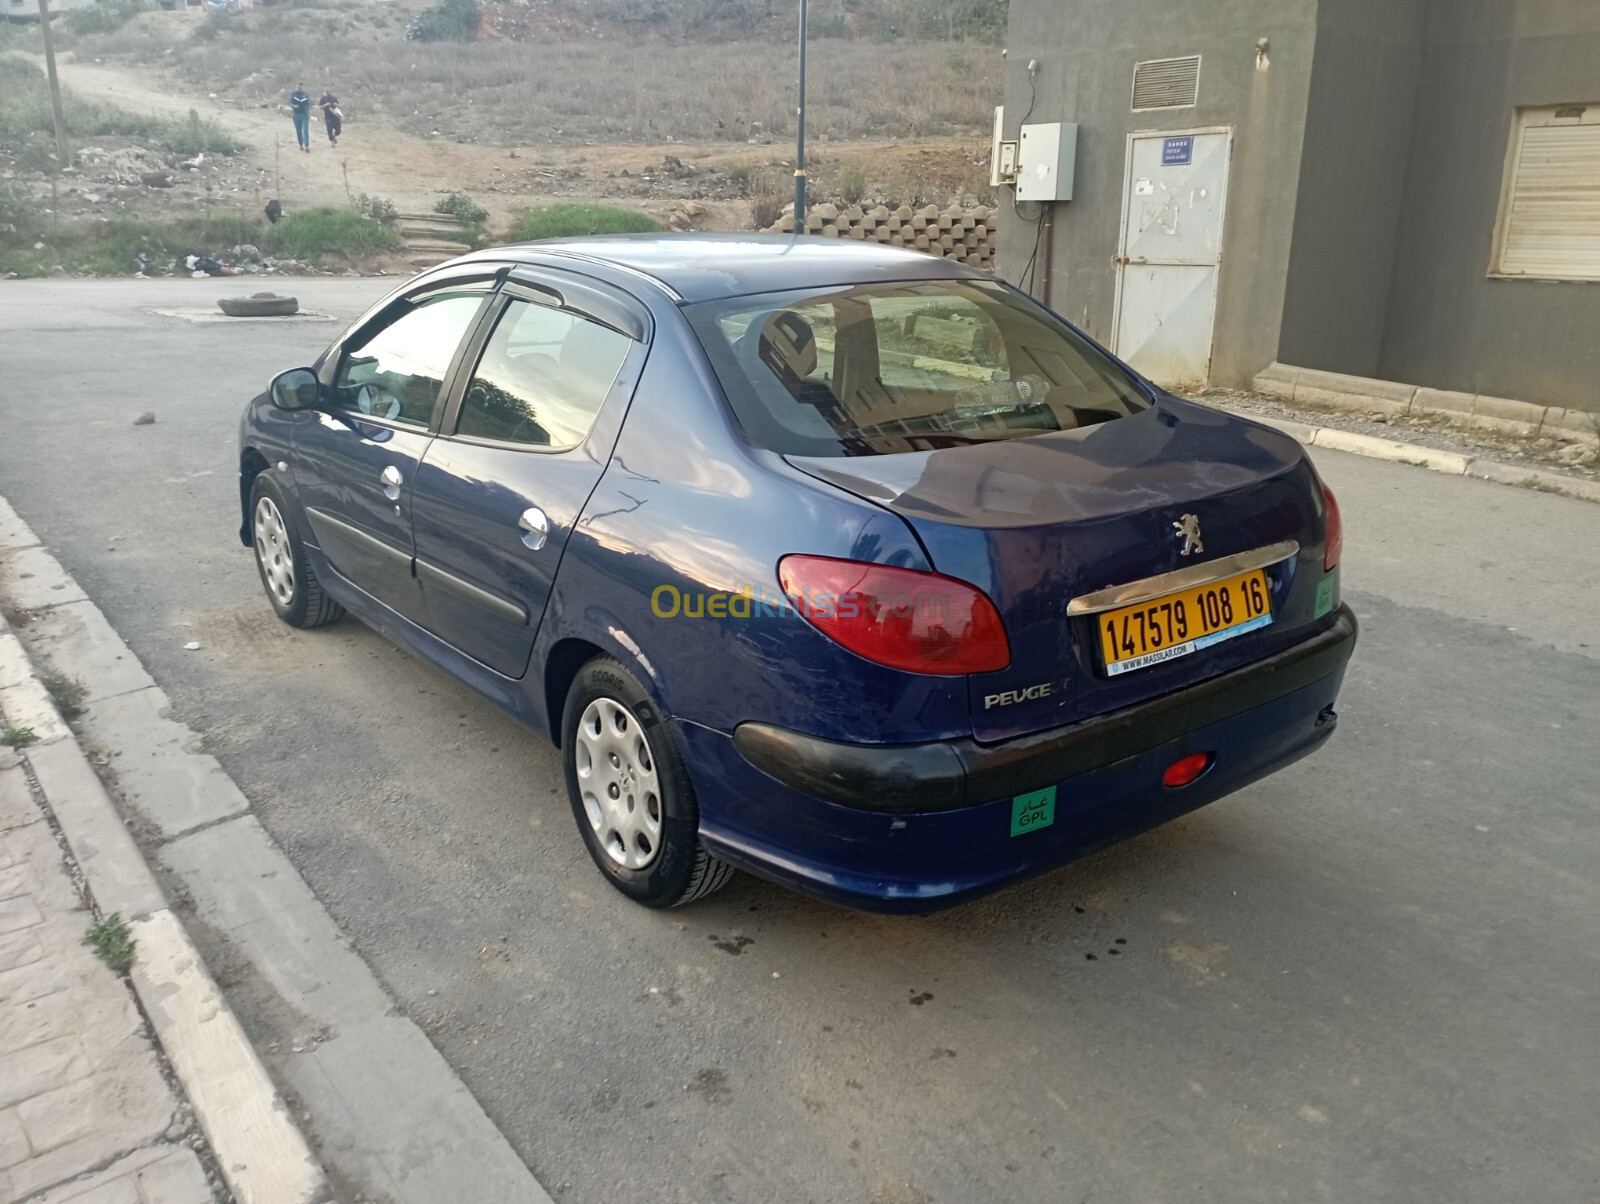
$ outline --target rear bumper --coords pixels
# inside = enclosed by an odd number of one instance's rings
[[[736,747],[751,765],[797,791],[840,805],[881,812],[924,812],[950,810],[1027,792],[1101,768],[1266,703],[1344,669],[1354,649],[1358,624],[1349,609],[1341,606],[1332,627],[1276,655],[1168,695],[1066,727],[987,746],[968,739],[909,745],[859,745],[828,741],[768,725],[745,723],[733,734]]]
[[[1337,721],[1332,709],[1357,637],[1355,617],[1342,607],[1330,628],[1281,653],[1165,697],[1069,727],[985,747],[970,739],[906,746],[840,744],[762,725],[742,724],[733,736],[682,723],[679,736],[701,801],[701,836],[714,853],[747,869],[813,895],[869,910],[924,912],[959,903],[1104,847],[1224,796],[1308,754],[1330,737]],[[1053,821],[1013,835],[1017,796],[1054,789]],[[1173,761],[1194,752],[1211,752],[1214,763],[1200,779],[1178,790],[1162,786],[1161,775]]]

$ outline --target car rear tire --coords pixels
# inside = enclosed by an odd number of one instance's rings
[[[258,570],[269,601],[280,619],[289,625],[300,628],[313,628],[333,622],[343,616],[345,610],[325,592],[310,565],[292,516],[293,512],[275,481],[265,471],[256,476],[251,490],[250,527]]]
[[[639,682],[613,657],[597,656],[582,667],[568,692],[563,715],[563,761],[570,802],[581,835],[600,873],[622,894],[652,909],[679,906],[710,895],[731,880],[734,868],[712,856],[698,840],[698,805],[677,745],[662,715]]]

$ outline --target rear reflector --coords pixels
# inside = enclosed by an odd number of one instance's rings
[[[778,574],[783,590],[802,617],[828,637],[865,659],[890,667],[923,674],[955,676],[1001,670],[1010,663],[1009,643],[993,602],[972,584],[938,574],[839,559],[789,554],[778,563]]]
[[[1324,561],[1324,571],[1330,571],[1339,563],[1342,552],[1342,518],[1336,498],[1324,483],[1322,487],[1326,512],[1326,531]]]
[[[1198,753],[1184,757],[1170,765],[1163,775],[1163,785],[1169,788],[1176,788],[1188,785],[1203,775],[1212,763],[1213,755],[1209,753]]]

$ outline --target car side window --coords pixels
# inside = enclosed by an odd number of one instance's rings
[[[554,449],[572,448],[583,441],[621,369],[632,342],[627,336],[570,311],[513,298],[499,318],[464,395],[457,427],[459,435]]]
[[[446,293],[426,298],[356,347],[347,349],[334,382],[333,397],[336,408],[423,428],[430,424],[443,381],[456,350],[473,321],[485,297],[484,292]]]

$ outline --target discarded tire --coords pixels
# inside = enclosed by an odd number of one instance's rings
[[[298,298],[270,293],[258,293],[246,298],[220,298],[218,304],[222,311],[229,316],[248,317],[288,316],[298,312]]]

